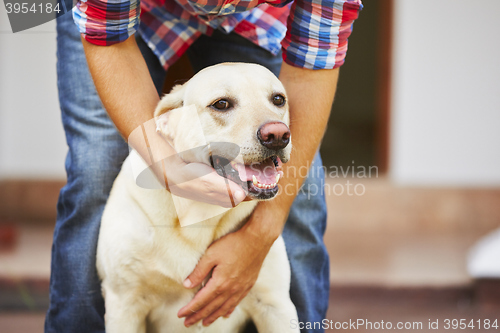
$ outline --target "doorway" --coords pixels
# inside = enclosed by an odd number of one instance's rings
[[[364,1],[364,7],[354,25],[353,32],[349,39],[349,45],[345,64],[341,67],[338,87],[327,130],[321,146],[321,152],[324,165],[328,167],[346,168],[350,166],[370,168],[374,166],[378,168],[379,173],[387,172],[388,164],[389,95],[392,13],[392,0],[379,0],[377,1]]]

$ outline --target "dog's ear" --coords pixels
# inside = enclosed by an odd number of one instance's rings
[[[169,111],[183,106],[184,85],[175,85],[170,92],[161,99],[156,108],[154,114],[155,117],[159,116]]]
[[[173,141],[175,136],[176,130],[175,124],[179,122],[179,117],[183,114],[178,112],[168,112],[172,110],[179,109],[184,106],[183,105],[184,90],[185,86],[183,85],[176,85],[171,91],[170,93],[165,95],[160,101],[157,106],[154,113],[156,125],[156,131],[160,133],[173,145]]]

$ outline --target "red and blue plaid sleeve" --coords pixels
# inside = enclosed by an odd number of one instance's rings
[[[98,45],[111,45],[125,40],[135,33],[138,28],[139,23],[140,5],[139,0],[79,0],[73,10],[73,17],[75,22],[84,38],[91,43]]]
[[[340,67],[344,62],[347,49],[347,40],[352,31],[352,25],[362,7],[361,0],[294,0],[287,24],[288,29],[285,37],[282,42],[283,54],[284,61],[292,66],[311,69],[330,69]]]

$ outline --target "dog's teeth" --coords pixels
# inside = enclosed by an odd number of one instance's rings
[[[236,162],[232,161],[231,160],[230,165],[234,168],[236,168]]]
[[[259,184],[258,183],[257,179],[255,175],[252,176],[253,184],[255,185]]]
[[[275,181],[275,183],[278,183],[280,179],[280,175],[279,172],[276,176]]]

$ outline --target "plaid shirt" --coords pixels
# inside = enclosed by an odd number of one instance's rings
[[[210,35],[214,29],[219,29],[228,33],[233,31],[274,54],[283,48],[283,60],[293,66],[311,69],[329,69],[341,66],[344,62],[347,49],[347,39],[352,30],[352,25],[362,7],[361,0],[295,0],[292,5],[290,0],[142,0],[139,6],[139,0],[78,0],[73,12],[75,22],[87,41],[97,45],[111,45],[125,40],[138,31],[151,48],[166,69],[176,61],[201,34]]]

